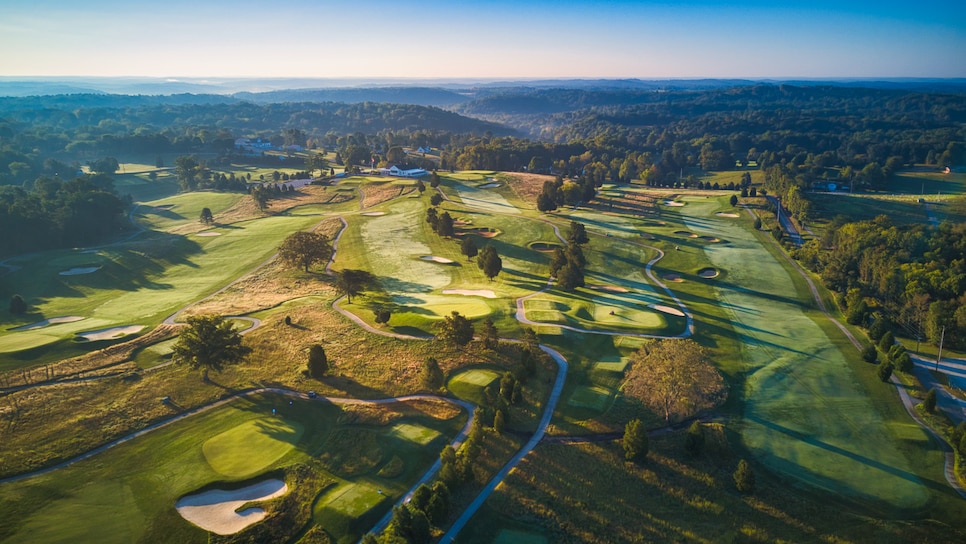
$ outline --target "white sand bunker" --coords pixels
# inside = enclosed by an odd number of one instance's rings
[[[95,266],[91,267],[75,267],[65,271],[61,271],[58,275],[66,276],[88,274],[95,272],[101,268],[101,266]]]
[[[719,274],[718,270],[714,268],[704,268],[700,270],[699,269],[698,274],[700,277],[708,279],[717,277]]]
[[[386,215],[386,212],[382,211],[375,211],[371,212],[363,212],[359,215],[366,216],[381,216]]]
[[[683,317],[686,315],[679,309],[663,305],[651,304],[650,307],[651,308],[658,311],[672,315]]]
[[[593,286],[592,289],[620,293],[626,293],[630,291],[626,288],[617,286],[605,285],[599,285],[597,286]]]
[[[739,217],[739,214],[735,213],[725,212],[717,212],[715,215],[719,217],[735,218]]]
[[[222,535],[234,534],[265,518],[267,514],[263,508],[254,507],[238,510],[243,505],[250,502],[267,500],[284,495],[288,490],[287,485],[280,479],[271,479],[231,491],[216,489],[182,497],[175,505],[178,512],[186,520],[206,530]]]
[[[211,231],[207,231],[205,232],[201,232],[197,233],[197,236],[208,237],[219,236],[223,233]]]
[[[665,274],[663,277],[664,280],[674,282],[682,282],[684,281],[679,274],[676,274],[672,273],[670,274]]]
[[[444,264],[453,264],[455,261],[446,258],[435,256],[431,256],[428,255],[424,256],[420,256],[420,259],[428,261]]]
[[[496,294],[491,290],[479,290],[457,289],[444,289],[441,294],[448,295],[454,295],[477,296],[488,298],[496,298]]]
[[[107,340],[119,338],[131,334],[135,334],[145,328],[143,325],[130,325],[80,333],[78,333],[78,337],[83,340],[88,341]]]
[[[498,183],[488,183],[483,185],[479,186],[480,189],[486,189],[499,187],[501,185]]]
[[[86,318],[79,316],[62,316],[48,319],[31,324],[25,325],[9,329],[12,331],[22,331],[38,329],[46,327],[50,325],[75,322]]]
[[[664,205],[672,207],[681,207],[685,205],[685,203],[681,202],[666,200],[665,199],[664,204]]]

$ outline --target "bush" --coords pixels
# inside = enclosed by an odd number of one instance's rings
[[[878,353],[874,345],[867,345],[863,350],[861,354],[863,360],[869,363],[875,363],[878,357]]]
[[[631,461],[636,461],[644,459],[648,453],[649,445],[648,438],[643,423],[639,418],[631,421],[626,425],[622,443],[625,454],[625,459]]]
[[[704,431],[703,427],[699,421],[694,421],[688,429],[685,440],[685,450],[692,455],[696,455],[700,453],[703,448],[705,440]]]
[[[881,351],[888,354],[890,350],[895,343],[895,339],[894,334],[890,331],[886,331],[882,336],[879,341],[878,345]]]
[[[497,410],[494,417],[493,424],[494,431],[501,436],[505,428],[505,418],[503,410]]]
[[[424,387],[431,391],[437,391],[443,386],[444,376],[440,368],[437,359],[430,357],[424,361],[421,372],[421,382]]]
[[[893,370],[892,364],[885,362],[878,364],[877,375],[879,379],[883,382],[888,383],[891,377]]]
[[[897,357],[895,362],[897,370],[898,370],[904,373],[909,373],[913,371],[914,367],[914,363],[911,357],[908,353],[904,352]]]
[[[743,459],[740,460],[737,468],[733,475],[736,487],[741,493],[753,493],[755,486],[755,475],[747,461]]]
[[[307,364],[309,375],[315,379],[320,380],[324,377],[328,370],[327,356],[322,345],[316,344],[309,348],[308,360]]]
[[[935,389],[930,389],[927,393],[923,401],[923,407],[925,411],[931,414],[935,413],[936,407],[936,402],[937,402]]]

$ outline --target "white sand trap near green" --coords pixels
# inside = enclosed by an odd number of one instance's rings
[[[496,298],[495,292],[491,290],[482,290],[460,289],[445,289],[441,292],[445,295],[452,295],[475,296],[492,299]]]
[[[67,270],[59,272],[59,275],[64,276],[68,276],[90,274],[95,272],[101,269],[101,266],[93,266],[91,267],[77,267]]]
[[[359,215],[365,216],[374,217],[386,215],[386,212],[382,211],[375,211],[371,212],[363,212]]]
[[[480,187],[476,187],[462,183],[457,183],[454,187],[463,203],[467,206],[481,210],[499,213],[504,213],[519,214],[521,211],[511,204],[500,194],[490,190]]]
[[[266,468],[292,450],[304,432],[304,427],[298,422],[291,422],[273,417],[265,417],[245,422],[207,440],[202,446],[202,451],[207,462],[215,471],[226,476],[239,478],[252,475]]]
[[[501,184],[497,183],[486,183],[488,184],[480,185],[479,188],[482,189],[487,189],[496,188],[501,186]]]
[[[420,257],[422,260],[434,262],[442,264],[453,264],[454,262],[453,260],[446,258],[437,256],[425,255]]]
[[[777,473],[835,493],[874,500],[907,510],[925,507],[928,496],[920,479],[914,474],[893,441],[873,401],[861,390],[848,362],[821,327],[803,311],[803,302],[811,299],[810,292],[799,293],[788,271],[750,232],[731,221],[710,219],[716,201],[691,200],[681,216],[696,218],[688,227],[697,232],[711,231],[730,240],[731,246],[708,246],[703,249],[713,265],[730,273],[728,285],[716,284],[716,295],[728,310],[741,343],[746,377],[742,441],[754,456]]]
[[[197,236],[204,237],[209,237],[220,236],[223,234],[219,232],[207,231],[205,232],[200,232],[196,234]]]
[[[728,212],[718,212],[714,214],[718,217],[733,218],[738,218],[740,214]]]
[[[12,331],[25,331],[38,329],[57,324],[70,323],[85,319],[84,317],[78,316],[62,316],[48,319],[30,324],[8,329]]]
[[[666,200],[662,202],[665,206],[674,207],[682,207],[686,205],[684,204],[686,203],[677,201]]]
[[[650,307],[655,310],[672,315],[683,317],[685,316],[684,312],[679,309],[664,305],[654,304],[650,305]]]
[[[707,279],[712,279],[718,277],[719,273],[717,269],[713,268],[703,268],[697,272],[700,277]]]
[[[611,292],[622,293],[626,293],[630,291],[626,288],[618,286],[604,285],[596,285],[590,287],[590,289]]]
[[[76,334],[78,338],[85,341],[93,341],[117,339],[128,335],[138,333],[146,327],[142,325],[131,325],[127,326],[122,326],[86,332]]]
[[[269,479],[235,490],[226,490],[214,489],[192,495],[187,495],[178,500],[175,506],[179,514],[188,521],[208,531],[221,535],[234,534],[265,518],[267,514],[263,508],[251,507],[239,510],[244,505],[248,503],[268,500],[282,496],[288,491],[287,485],[280,479]]]

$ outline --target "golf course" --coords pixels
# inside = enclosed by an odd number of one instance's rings
[[[420,192],[412,180],[349,175],[324,186],[306,185],[260,210],[242,193],[195,191],[135,204],[130,232],[98,247],[46,251],[7,259],[4,281],[34,302],[26,315],[4,315],[0,335],[4,451],[0,457],[0,540],[24,542],[234,541],[356,542],[371,530],[396,523],[393,508],[415,498],[418,486],[450,477],[449,510],[433,521],[433,537],[443,542],[556,542],[565,534],[605,535],[611,521],[621,527],[620,539],[717,541],[717,517],[734,508],[750,521],[727,531],[764,540],[820,540],[847,524],[851,540],[880,518],[915,519],[936,508],[946,520],[966,510],[943,476],[944,452],[901,407],[894,387],[875,382],[852,343],[818,306],[803,276],[766,232],[753,227],[764,199],[729,204],[729,191],[680,192],[621,183],[602,188],[605,202],[539,213],[531,199],[542,179],[482,170],[439,174],[439,186]],[[725,384],[723,399],[679,422],[625,392],[626,378],[636,358],[661,341],[698,343]],[[245,360],[203,375],[175,361],[177,338],[193,317],[213,313],[225,317],[249,349]],[[287,237],[300,230],[320,234],[335,250],[332,258],[294,267],[276,255]],[[652,460],[637,465],[622,460],[620,436],[629,420],[638,419],[652,432]],[[737,459],[749,460],[759,474],[760,498],[742,498],[728,482]],[[553,257],[581,253],[581,283],[569,289],[549,273]],[[704,426],[709,454],[684,454],[679,437],[692,420]],[[472,323],[477,338],[455,345],[445,342],[445,327],[458,315]],[[465,239],[497,253],[501,266],[491,278],[483,269],[482,253],[465,254]],[[459,460],[468,442],[477,450],[471,467],[455,480],[444,446]],[[339,282],[347,271],[365,271],[375,279],[355,293]],[[828,515],[827,497],[866,516]],[[318,348],[327,355],[322,376],[305,363]],[[448,215],[454,232],[443,234],[426,217]],[[920,535],[918,520],[894,534]],[[790,505],[778,501],[783,492],[802,497]],[[215,216],[211,225],[197,219],[205,208]],[[575,242],[577,224],[586,228],[586,241]],[[681,520],[696,512],[698,522],[687,528]],[[495,336],[488,345],[481,331],[491,326]]]

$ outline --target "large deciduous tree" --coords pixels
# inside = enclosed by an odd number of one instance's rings
[[[443,322],[439,324],[439,331],[438,338],[457,347],[462,347],[469,343],[472,339],[474,334],[474,329],[471,321],[456,311],[452,311],[451,315],[445,317]]]
[[[461,253],[465,256],[470,260],[478,254],[479,250],[474,240],[471,236],[466,236],[463,240],[461,244]]]
[[[632,366],[624,381],[623,390],[626,395],[638,399],[647,406],[663,415],[666,422],[682,419],[699,411],[713,406],[724,399],[727,390],[722,377],[712,365],[704,348],[692,340],[669,340],[660,340],[642,347],[632,355]]]
[[[175,362],[186,364],[193,369],[202,368],[203,378],[207,382],[209,370],[220,371],[227,365],[240,363],[251,352],[251,348],[242,344],[242,337],[234,328],[232,323],[217,315],[201,315],[187,318],[187,325],[181,332],[173,348],[173,358]]]
[[[279,258],[284,262],[290,265],[302,267],[306,273],[313,264],[327,262],[332,255],[333,249],[326,235],[319,233],[299,231],[292,234],[285,239],[279,249]]]
[[[589,238],[586,232],[585,226],[583,224],[576,221],[571,221],[567,239],[571,244],[580,245],[585,244],[589,242]]]
[[[210,225],[214,222],[214,218],[211,209],[207,207],[202,209],[199,219],[202,223],[206,225]]]
[[[491,282],[502,270],[502,260],[493,246],[489,245],[483,247],[480,251],[477,263],[479,267]]]
[[[368,271],[352,269],[345,269],[337,272],[335,285],[338,291],[347,296],[347,301],[351,304],[353,296],[356,296],[375,283],[376,279],[374,275]]]

